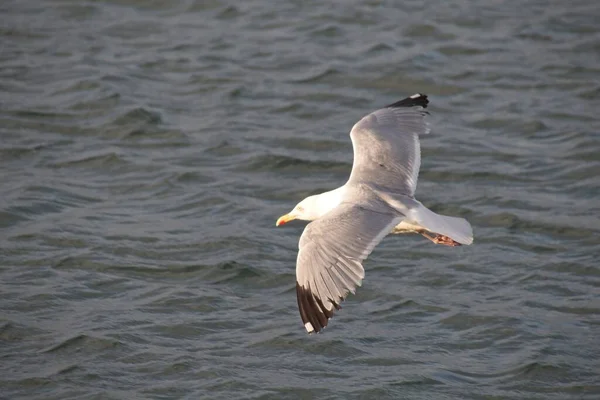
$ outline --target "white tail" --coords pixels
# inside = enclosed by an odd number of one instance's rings
[[[462,218],[448,216],[437,214],[430,210],[419,202],[417,207],[410,209],[407,216],[409,221],[413,221],[427,230],[436,233],[447,236],[459,243],[469,245],[473,243],[473,235],[472,228],[469,222]]]

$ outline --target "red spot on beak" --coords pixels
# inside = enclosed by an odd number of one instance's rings
[[[291,220],[292,219],[287,216],[289,215],[284,215],[277,220],[276,225],[276,226],[280,226],[285,224]]]

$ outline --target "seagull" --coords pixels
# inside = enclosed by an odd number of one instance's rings
[[[363,262],[383,238],[390,233],[419,233],[435,243],[449,246],[470,245],[473,241],[472,227],[466,219],[436,214],[414,198],[421,160],[419,136],[431,132],[425,118],[429,114],[426,110],[429,101],[426,95],[418,93],[366,115],[355,124],[350,133],[354,156],[352,170],[348,180],[342,187],[323,193],[307,197],[295,206],[293,210],[276,221],[276,227],[296,219],[310,221],[300,237],[296,268],[296,289],[298,305],[302,322],[308,333],[319,332],[326,327],[335,310],[339,310],[341,302],[361,285],[364,277]]]

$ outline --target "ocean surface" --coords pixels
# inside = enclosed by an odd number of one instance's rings
[[[0,4],[0,399],[600,399],[600,9],[594,1],[328,1],[7,0]],[[422,138],[422,165],[416,197],[435,212],[467,218],[474,227],[475,244],[454,248],[436,245],[417,235],[387,236],[365,263],[366,279],[320,335],[306,335],[296,306],[295,262],[302,221],[277,228],[274,221],[306,196],[343,185],[352,166],[351,126],[367,113],[417,92],[429,94],[432,134]]]

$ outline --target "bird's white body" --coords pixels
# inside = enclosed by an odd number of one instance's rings
[[[340,205],[344,198],[346,191],[345,185],[336,189],[308,197],[302,201],[294,208],[290,214],[296,219],[311,221],[321,218]],[[472,244],[472,231],[469,223],[460,223],[465,219],[436,214],[417,202],[420,205],[418,213],[422,214],[427,212],[441,223],[445,221],[456,226],[456,229],[461,231],[447,236],[462,244]],[[405,218],[403,218],[400,223],[394,226],[390,232],[394,234],[431,232],[432,233],[439,233],[421,225],[418,221]],[[406,206],[401,204],[402,209],[406,210]],[[386,196],[382,196],[385,202]]]

